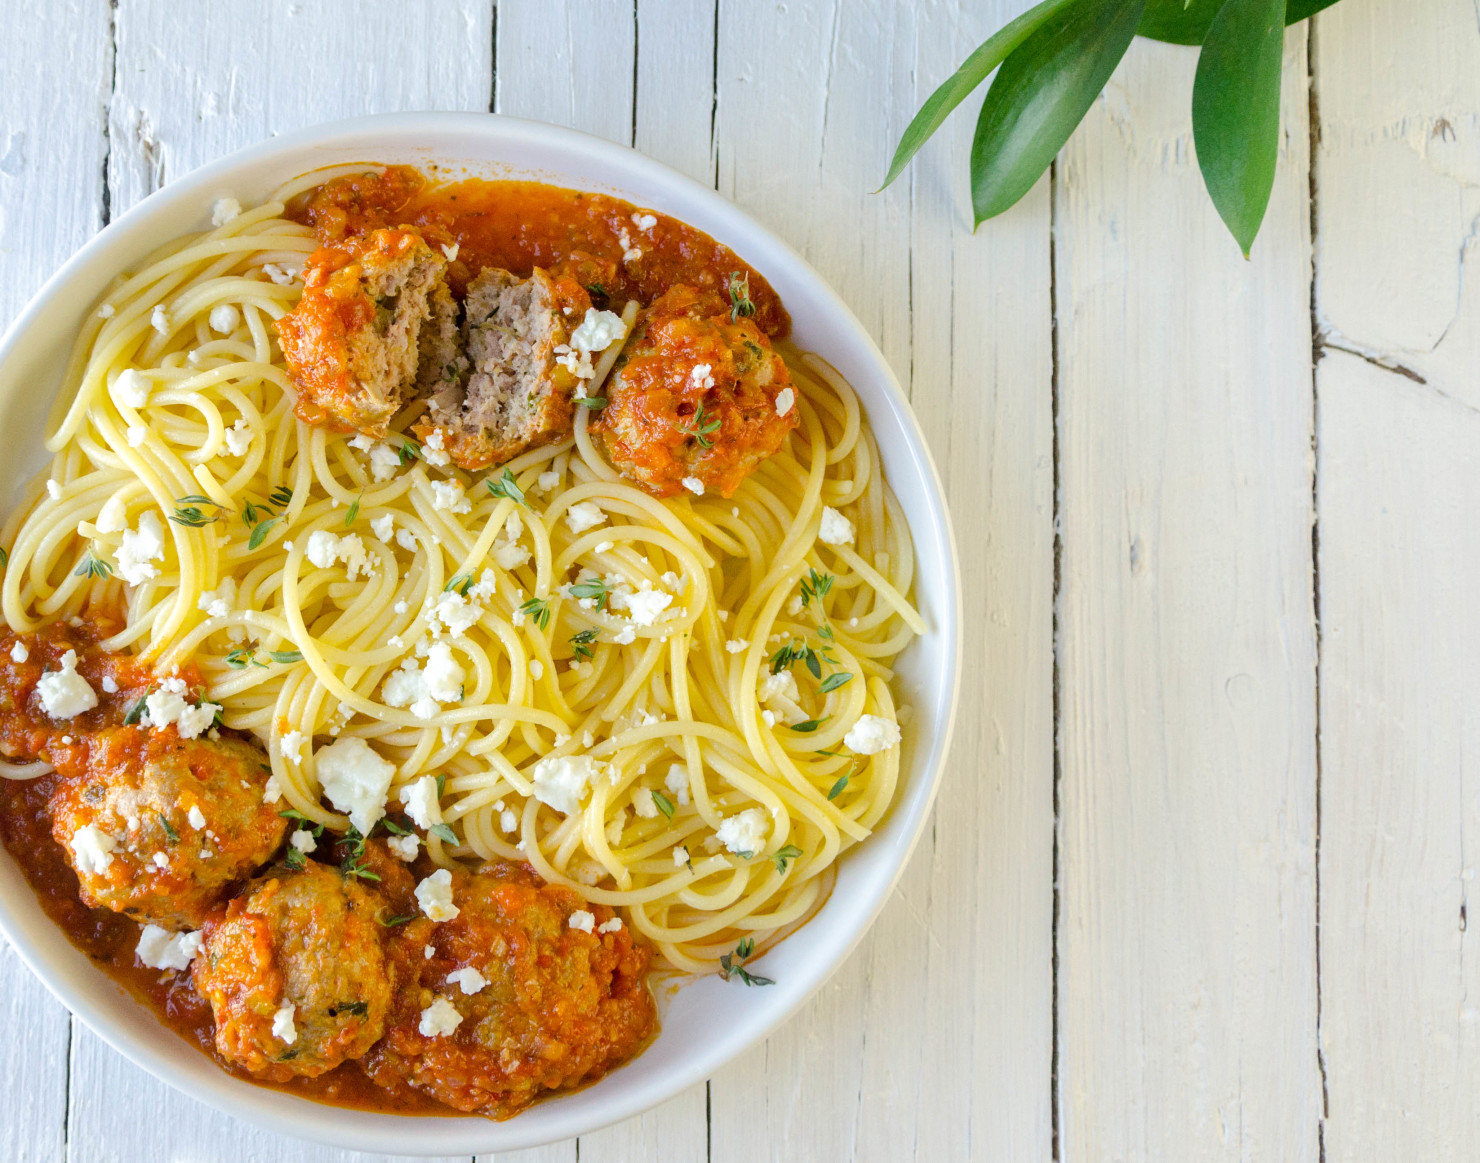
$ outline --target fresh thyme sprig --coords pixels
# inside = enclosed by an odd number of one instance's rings
[[[534,597],[527,600],[519,606],[520,611],[542,631],[548,629],[551,617],[550,599]]]
[[[694,416],[692,425],[681,429],[686,434],[693,437],[701,448],[708,449],[713,447],[713,442],[708,435],[718,430],[721,425],[721,420],[706,413],[704,406],[701,402]]]
[[[754,943],[752,938],[746,937],[739,942],[733,952],[722,955],[720,959],[722,980],[729,981],[733,977],[737,977],[744,985],[757,987],[773,985],[775,980],[751,973],[743,968],[743,964],[750,959],[754,951]]]
[[[599,578],[589,578],[572,584],[567,587],[567,591],[572,598],[579,599],[588,599],[595,601],[595,609],[599,611],[604,609],[610,593],[610,588],[604,580]]]
[[[93,578],[103,578],[111,576],[113,572],[112,567],[106,562],[97,557],[90,546],[79,564],[73,572],[74,576]]]
[[[590,659],[595,655],[591,645],[598,640],[599,632],[593,628],[575,632],[570,638],[574,656],[583,659]]]
[[[498,498],[506,498],[528,507],[525,494],[510,470],[506,467],[497,481],[489,480],[484,482],[490,494]]]
[[[728,292],[730,300],[730,320],[732,324],[742,317],[753,317],[756,311],[755,305],[750,297],[748,273],[743,274],[737,271],[730,274],[728,282]]]
[[[830,590],[835,579],[831,574],[819,572],[809,566],[807,578],[802,580],[800,587],[800,593],[803,609],[807,608],[814,599],[820,603]]]

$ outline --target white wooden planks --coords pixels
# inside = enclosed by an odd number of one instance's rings
[[[0,76],[6,79],[0,108],[0,329],[9,325],[42,282],[99,227],[103,216],[103,119],[112,63],[107,0],[71,0],[42,8],[33,5],[11,14],[0,42]],[[53,1163],[62,1159],[66,1147],[67,1073],[72,1020],[7,946],[0,945],[0,1109],[0,1158],[21,1163]]]
[[[1472,4],[1445,0],[1414,6],[1392,0],[1367,0],[1321,16],[1315,43],[1319,131],[1316,323],[1331,345],[1359,351],[1369,361],[1330,350],[1318,365],[1320,590],[1322,624],[1321,1043],[1328,1076],[1327,1159],[1335,1160],[1469,1158],[1480,1132],[1480,964],[1466,915],[1480,848],[1480,812],[1472,761],[1477,748],[1480,542],[1475,525],[1480,476],[1480,314],[1468,277],[1480,214],[1480,40]],[[1426,384],[1379,365],[1412,369]]]
[[[1059,1112],[1062,1159],[1316,1160],[1321,1093],[1315,1053],[1315,654],[1311,570],[1311,423],[1305,49],[1303,29],[1287,37],[1281,156],[1274,197],[1251,262],[1245,262],[1206,199],[1193,155],[1188,112],[1194,53],[1138,41],[1060,160],[1056,196],[1061,584],[1059,602],[1060,747]]]

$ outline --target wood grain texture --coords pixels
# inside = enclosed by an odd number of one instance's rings
[[[1480,629],[1475,590],[1480,544],[1473,515],[1480,496],[1479,304],[1467,282],[1480,215],[1480,37],[1472,4],[1446,0],[1414,7],[1394,0],[1369,0],[1322,16],[1316,39],[1319,109],[1317,322],[1330,347],[1348,347],[1362,357],[1329,350],[1318,365],[1320,566],[1322,623],[1321,1038],[1330,1095],[1324,1140],[1328,1160],[1470,1158],[1480,1127],[1475,1097],[1480,1078],[1480,958],[1466,918],[1480,847],[1480,811],[1470,759],[1477,749]]]
[[[1304,29],[1287,37],[1280,159],[1273,199],[1251,262],[1244,261],[1204,194],[1192,150],[1188,109],[1195,53],[1138,41],[1060,159],[1056,195],[1061,586],[1059,599],[1060,745],[1059,1111],[1062,1158],[1073,1160],[1316,1160],[1321,1095],[1315,1048],[1315,639],[1313,615],[1307,131]]]
[[[40,284],[101,225],[103,214],[104,111],[112,67],[107,0],[70,0],[45,7],[30,6],[10,14],[0,41],[0,76],[5,79],[0,109],[0,329],[8,327]],[[29,1163],[60,1162],[66,1149],[68,1058],[72,1018],[7,946],[0,947],[0,1078],[0,1159]]]

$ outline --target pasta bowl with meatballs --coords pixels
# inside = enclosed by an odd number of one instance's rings
[[[106,229],[47,285],[0,346],[0,409],[16,440],[0,547],[0,928],[49,988],[116,1048],[184,1092],[268,1127],[343,1147],[425,1155],[515,1149],[571,1136],[643,1110],[701,1080],[777,1026],[839,965],[882,905],[926,821],[951,733],[959,653],[957,568],[939,484],[914,418],[880,352],[835,294],[787,247],[717,195],[626,149],[546,126],[483,115],[425,114],[366,119],[277,138],[175,182]]]

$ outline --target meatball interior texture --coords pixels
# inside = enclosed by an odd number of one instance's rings
[[[390,940],[390,955],[399,985],[385,1035],[362,1062],[373,1081],[393,1092],[407,1086],[458,1110],[507,1119],[545,1092],[592,1081],[637,1052],[653,1033],[656,1009],[642,979],[651,956],[624,927],[606,934],[596,930],[613,916],[610,909],[591,905],[592,932],[570,927],[571,914],[587,908],[579,894],[562,886],[545,884],[527,868],[496,864],[475,873],[454,871],[451,892],[460,912],[454,920],[437,924],[423,918],[401,927]],[[422,1013],[440,1000],[455,1008],[460,1020],[450,1033],[423,1034]],[[461,970],[476,970],[476,992],[464,992],[470,978]]]
[[[798,422],[795,404],[778,414],[777,397],[791,382],[788,370],[763,331],[748,317],[731,318],[730,308],[718,294],[679,285],[668,290],[645,311],[604,390],[608,401],[593,431],[614,467],[656,497],[679,494],[688,478],[729,498],[761,460],[775,453]]]
[[[78,875],[82,900],[94,907],[102,907],[171,929],[197,929],[233,884],[245,878],[275,854],[287,824],[262,798],[266,773],[259,748],[232,737],[182,739],[174,728],[123,726],[72,737],[72,761],[57,766],[61,775],[51,799],[52,831]],[[103,845],[103,858],[89,848]]]
[[[431,316],[435,299],[445,312],[449,302],[435,291],[443,282],[446,264],[413,229],[383,229],[314,252],[304,271],[304,293],[296,307],[277,322],[282,350],[297,390],[296,413],[305,422],[378,437],[385,437],[390,419],[415,393],[423,326]]]
[[[377,893],[333,867],[311,861],[300,871],[275,866],[206,925],[203,944],[193,964],[194,985],[213,1007],[216,1048],[223,1057],[266,1080],[282,1082],[296,1075],[314,1077],[365,1053],[381,1035],[394,988],[382,946],[382,925],[377,917],[385,905]]]

